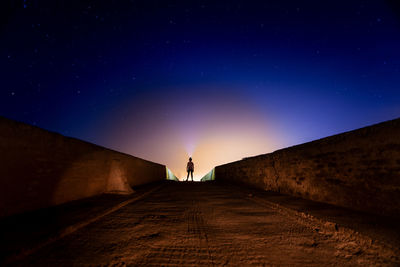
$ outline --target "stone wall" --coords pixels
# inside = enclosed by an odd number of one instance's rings
[[[166,179],[166,167],[162,165],[151,162],[76,139],[70,138],[35,127],[0,117],[0,158],[1,162],[0,169],[0,217],[63,203],[108,192],[129,194],[133,192],[131,187],[160,180]]]
[[[244,159],[239,161],[216,167],[215,171],[217,180],[225,180],[259,188],[265,190],[270,190],[313,200],[369,212],[399,217],[400,213],[400,118],[367,127],[276,151],[272,153]]]

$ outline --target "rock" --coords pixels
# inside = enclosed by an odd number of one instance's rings
[[[330,222],[326,222],[324,225],[324,227],[328,228],[330,230],[334,231],[338,231],[338,225],[336,223]]]

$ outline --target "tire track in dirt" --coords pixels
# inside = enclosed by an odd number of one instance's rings
[[[74,266],[193,266],[316,266],[395,266],[392,261],[369,256],[362,251],[357,251],[357,242],[353,248],[349,242],[344,243],[323,232],[323,228],[318,232],[307,225],[296,216],[284,212],[273,206],[262,204],[259,199],[253,197],[249,198],[247,193],[239,188],[224,184],[212,183],[170,183],[151,195],[151,196],[129,204],[68,236],[42,249],[21,263],[21,265]],[[335,253],[346,251],[345,255]],[[344,257],[351,252],[351,257]]]
[[[192,204],[191,208],[186,211],[185,216],[187,223],[187,227],[188,237],[200,251],[207,251],[207,256],[209,263],[209,265],[214,266],[214,262],[213,259],[212,254],[209,247],[208,234],[207,232],[210,232],[210,230],[207,226],[204,221],[204,217],[200,210],[198,203],[200,202],[197,200],[192,200]]]
[[[375,240],[352,229],[341,226],[334,222],[320,219],[308,214],[284,207],[278,204],[253,195],[250,190],[244,188],[240,188],[234,185],[229,185],[239,191],[242,191],[246,199],[263,206],[270,208],[283,215],[291,218],[300,224],[327,237],[337,243],[335,256],[349,258],[355,255],[364,254],[367,259],[379,262],[383,264],[387,263],[396,265],[400,263],[400,250],[379,240]],[[368,260],[364,260],[364,264],[368,265]]]
[[[44,241],[37,244],[33,248],[23,250],[19,254],[11,256],[4,261],[5,264],[10,264],[13,262],[18,261],[36,252],[45,247],[50,245],[55,242],[83,228],[124,207],[135,202],[147,197],[158,190],[163,187],[163,185],[159,185],[139,195],[135,195],[130,199],[120,203],[96,216],[80,222],[69,226],[61,230],[55,235],[51,237]]]

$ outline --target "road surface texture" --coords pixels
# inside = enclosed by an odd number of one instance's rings
[[[318,205],[309,205],[310,213],[305,212],[307,205],[300,200],[296,203],[294,198],[286,198],[227,184],[213,182],[191,183],[166,182],[149,189],[148,194],[134,200],[135,194],[114,201],[113,205],[121,202],[125,203],[105,213],[93,213],[83,210],[86,218],[95,217],[87,223],[74,224],[79,226],[31,250],[7,264],[22,266],[32,265],[41,266],[226,266],[399,266],[397,230],[389,225],[383,230],[376,226],[370,227],[351,219],[341,219],[342,224],[337,224],[332,220],[346,216],[334,216],[338,211],[324,213]],[[351,225],[353,220],[362,233],[341,225]],[[382,236],[382,241],[376,238]]]

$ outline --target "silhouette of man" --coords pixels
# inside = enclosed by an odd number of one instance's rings
[[[189,178],[189,174],[191,174],[192,182],[193,180],[194,164],[192,161],[192,159],[190,156],[189,161],[187,164],[187,170],[188,174],[187,175],[187,180],[186,180],[187,182]]]

